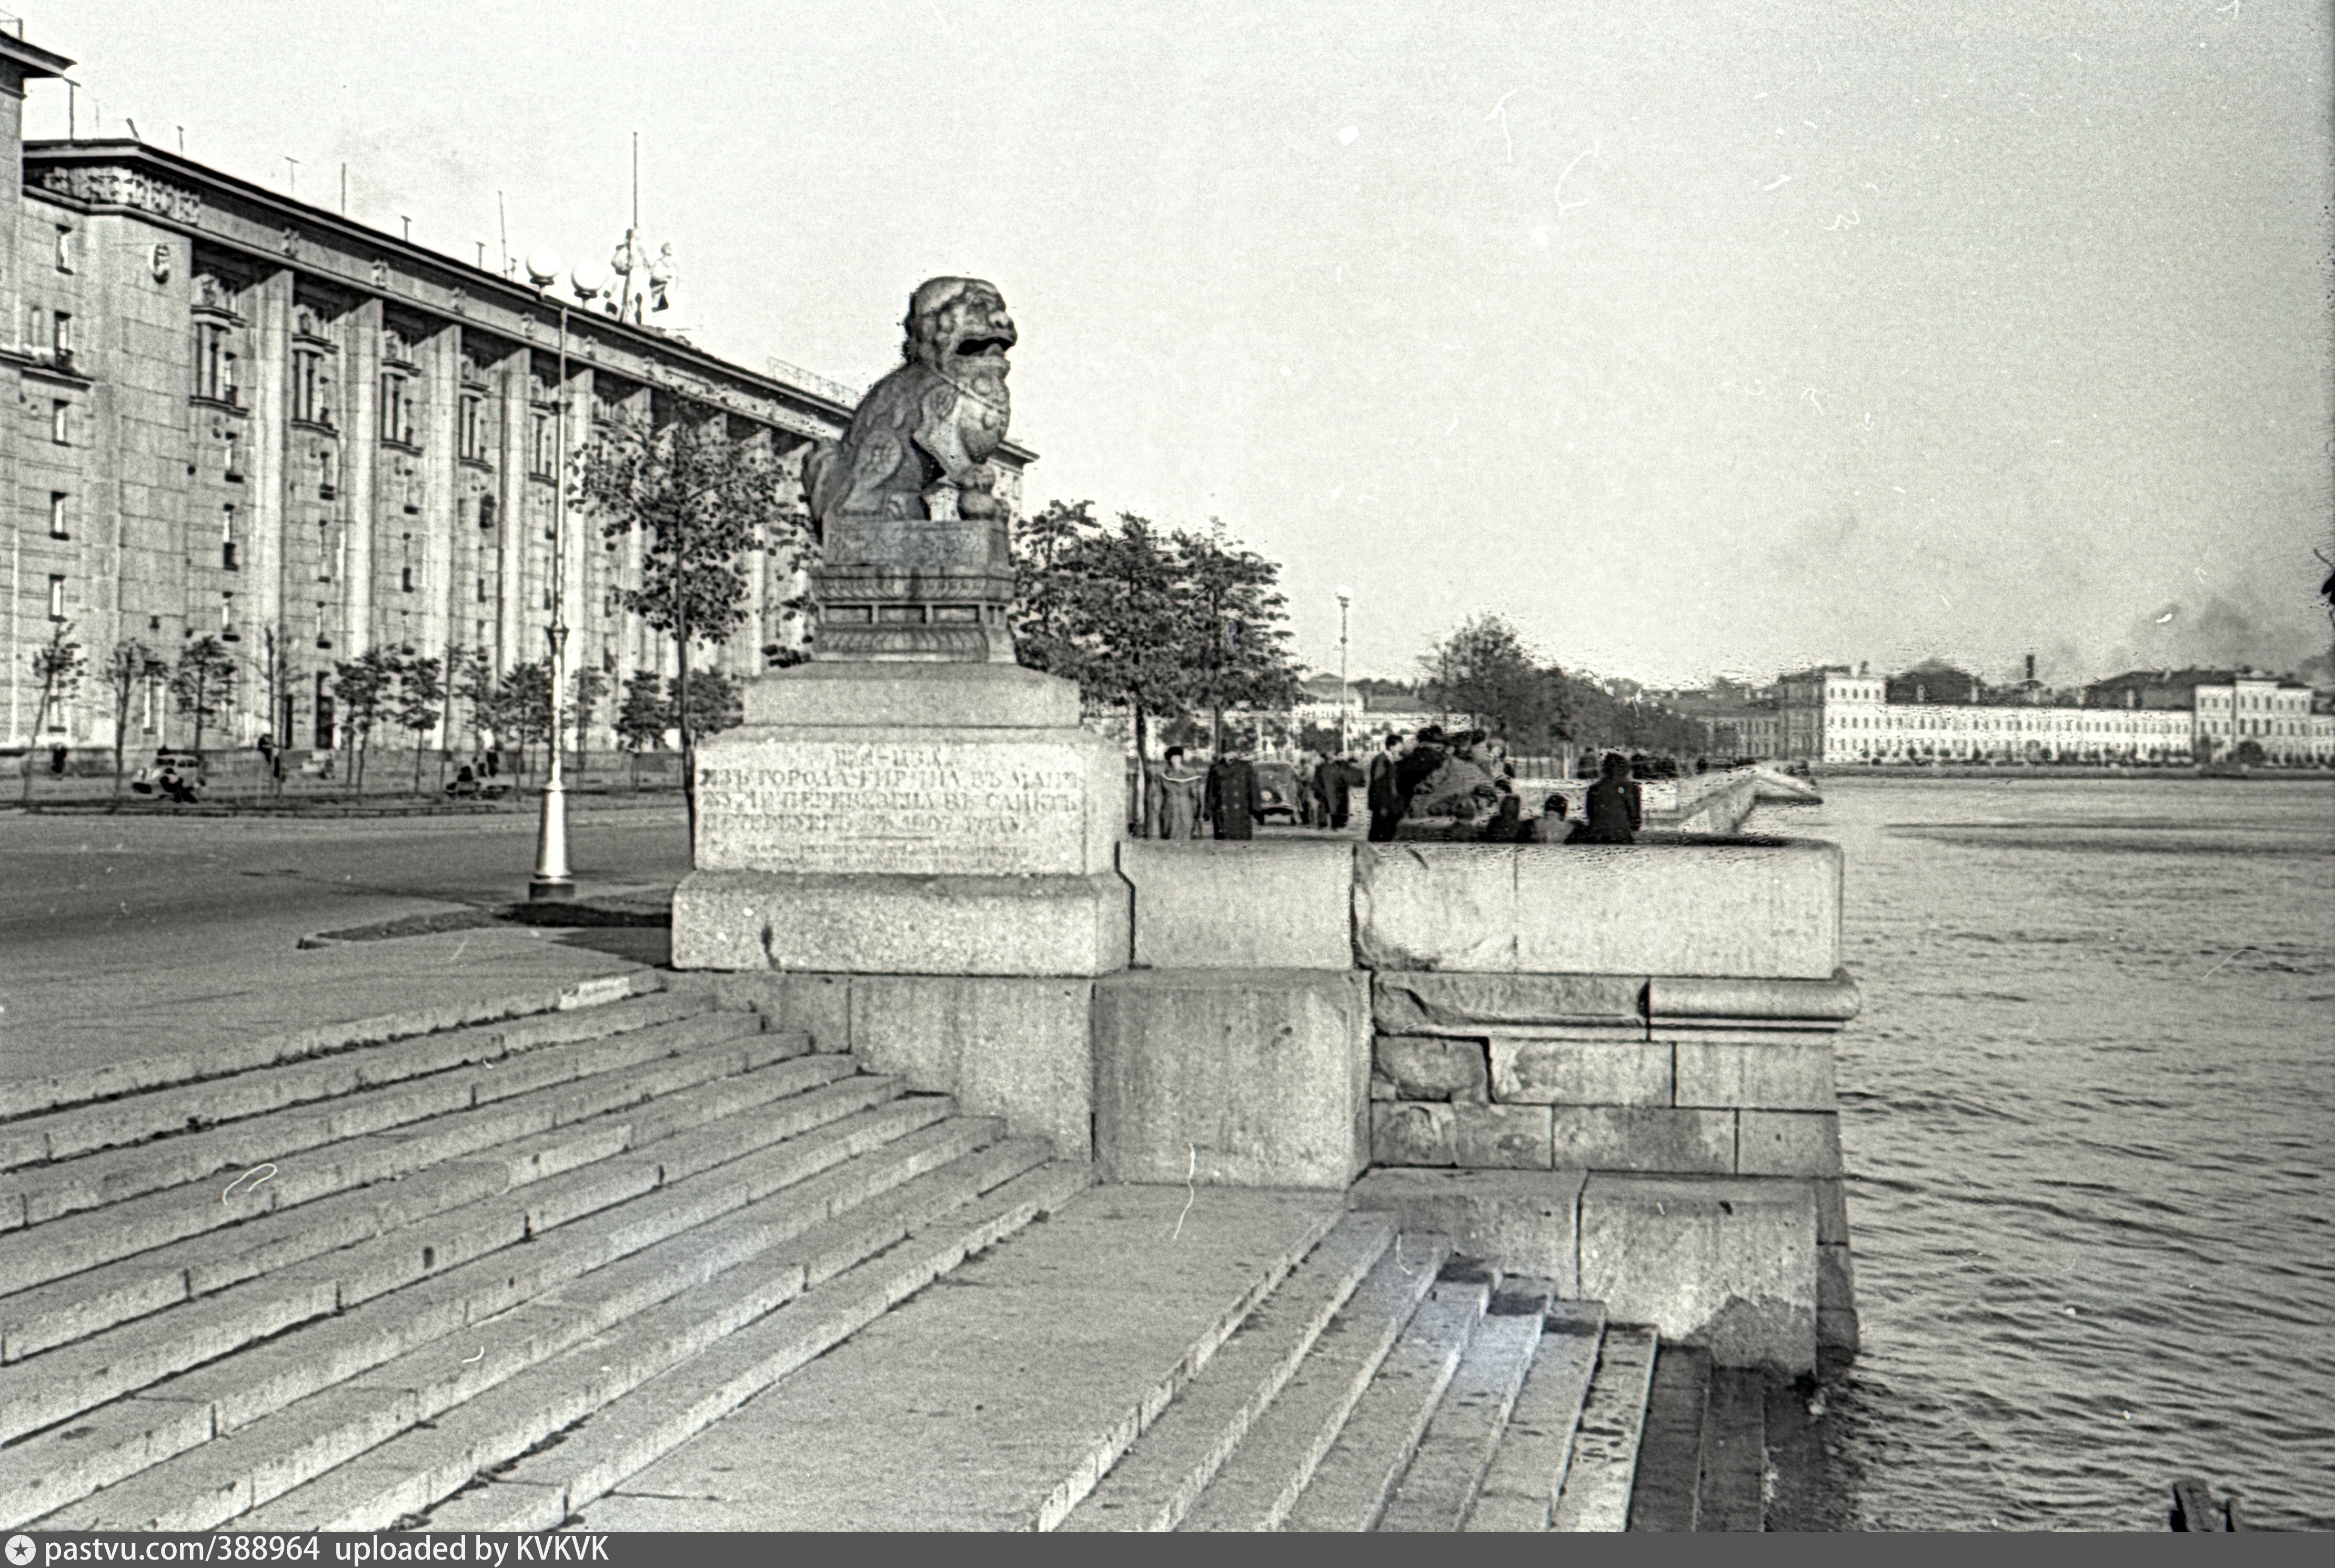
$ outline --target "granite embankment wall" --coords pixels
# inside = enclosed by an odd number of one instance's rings
[[[1116,866],[1132,892],[1127,967],[1087,976],[783,973],[725,974],[716,982],[883,1070],[1093,1158],[1106,1181],[1345,1188],[1507,1268],[1537,1274],[1729,1362],[1802,1369],[1855,1348],[1856,1333],[1833,1076],[1833,1037],[1855,1011],[1855,989],[1840,966],[1840,852],[1829,844],[1769,841],[1603,847],[1404,843],[1273,837],[1240,844],[1119,842]]]

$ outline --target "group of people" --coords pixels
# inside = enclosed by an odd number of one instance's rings
[[[1478,729],[1447,734],[1439,725],[1427,725],[1415,731],[1390,732],[1371,763],[1368,784],[1371,842],[1392,842],[1398,824],[1408,816],[1448,818],[1479,841],[1516,843],[1632,844],[1642,822],[1642,795],[1626,760],[1618,753],[1605,754],[1598,780],[1587,791],[1581,817],[1574,818],[1565,795],[1549,793],[1537,818],[1526,818],[1505,744]]]
[[[1305,799],[1293,811],[1303,822],[1334,830],[1347,826],[1352,789],[1363,787],[1370,819],[1367,838],[1390,843],[1405,817],[1448,818],[1468,836],[1483,842],[1630,845],[1642,824],[1642,801],[1629,760],[1608,752],[1576,818],[1564,794],[1549,793],[1538,816],[1525,815],[1506,745],[1480,729],[1449,732],[1431,723],[1414,731],[1390,732],[1365,770],[1348,757],[1303,759],[1295,770]],[[1158,768],[1146,770],[1147,819],[1158,837],[1174,840],[1198,837],[1204,824],[1216,839],[1248,840],[1266,816],[1266,801],[1253,762],[1234,753],[1206,762],[1182,746],[1170,746]]]

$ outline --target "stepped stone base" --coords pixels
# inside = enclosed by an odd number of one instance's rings
[[[1719,1366],[1768,1366],[1791,1374],[1811,1371],[1817,1365],[1818,1284],[1816,1196],[1806,1181],[1713,1178],[1599,1175],[1590,1176],[1581,1191],[1579,1286],[1584,1296],[1604,1302],[1613,1319],[1653,1326],[1664,1341],[1704,1347]]]
[[[1370,1014],[1368,976],[1351,972],[1180,970],[1131,972],[1096,982],[1094,1015],[1095,1144],[1102,1180],[1129,1182],[1197,1181],[1208,1185],[1343,1188],[1369,1162]]]
[[[1433,1170],[1383,1168],[1368,1172],[1348,1193],[1351,1209],[1390,1212],[1404,1232],[1448,1235],[1455,1253],[1508,1273],[1550,1280],[1561,1298],[1579,1298],[1577,1212],[1584,1175],[1577,1171]]]
[[[1092,976],[1125,969],[1129,955],[1129,889],[1115,874],[1047,876],[792,875],[747,870],[700,870],[681,881],[673,902],[672,957],[676,969],[741,971],[766,970],[930,975]]]

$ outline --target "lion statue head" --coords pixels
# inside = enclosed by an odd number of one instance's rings
[[[1017,333],[999,290],[986,281],[960,277],[939,277],[925,282],[914,292],[904,324],[906,334],[902,351],[908,361],[929,366],[963,388],[976,389],[990,396],[1002,395],[1003,378],[1009,367],[1006,353],[1017,343]]]

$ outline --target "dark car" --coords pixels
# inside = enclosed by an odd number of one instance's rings
[[[1301,820],[1303,799],[1296,769],[1290,763],[1267,761],[1252,764],[1259,792],[1263,820],[1281,819],[1294,824]]]

